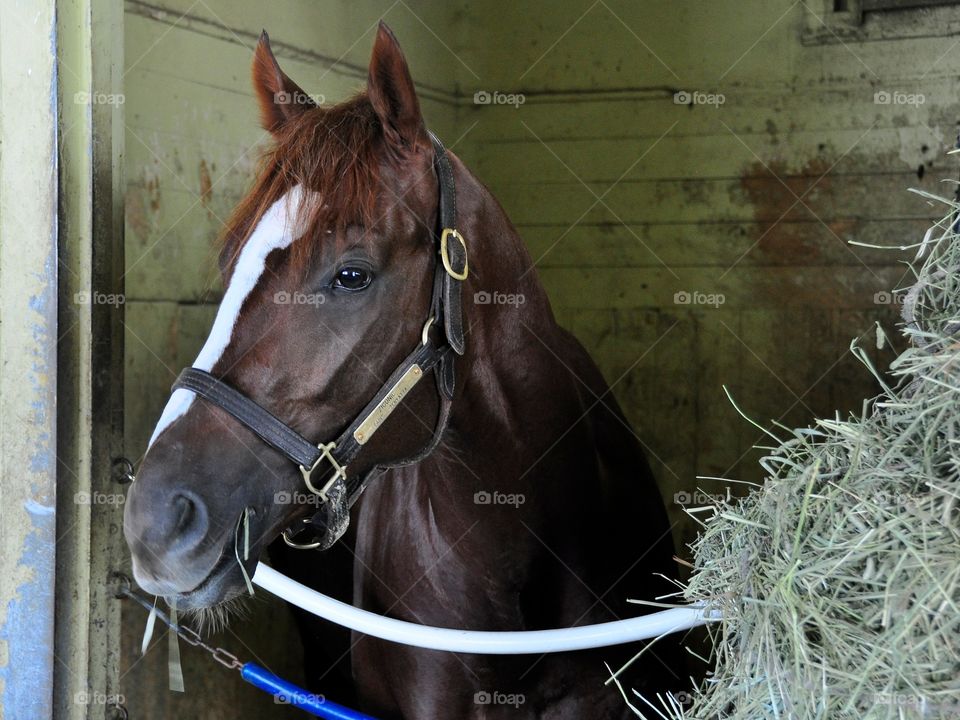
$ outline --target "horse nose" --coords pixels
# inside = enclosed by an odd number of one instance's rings
[[[146,547],[156,556],[163,556],[170,561],[181,560],[195,554],[207,537],[209,529],[209,513],[205,502],[194,492],[184,489],[169,490],[155,486],[151,488],[135,483],[128,499],[128,514],[124,528],[135,537],[137,545]]]

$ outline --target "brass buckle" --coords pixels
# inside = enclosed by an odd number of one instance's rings
[[[337,448],[335,442],[330,442],[326,444],[319,444],[317,447],[321,454],[311,467],[308,469],[301,465],[299,467],[307,487],[312,492],[320,497],[323,501],[327,501],[327,493],[334,482],[339,478],[346,480],[346,466],[341,466],[334,458],[331,453]],[[312,474],[318,466],[324,459],[328,460],[335,471],[325,483],[322,488],[318,490],[312,483]]]
[[[462,281],[468,277],[468,268],[467,249],[464,238],[456,229],[448,228],[444,228],[441,234],[440,245],[440,253],[442,262],[445,270],[452,278]],[[462,273],[455,272],[450,261],[448,247],[448,237],[454,237],[463,247],[465,256],[464,263],[464,267]]]

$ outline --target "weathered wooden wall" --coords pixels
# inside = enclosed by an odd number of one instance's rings
[[[761,434],[737,416],[720,389],[724,383],[750,416],[796,426],[818,416],[857,409],[874,388],[847,350],[852,337],[873,348],[873,322],[893,323],[896,309],[883,295],[905,274],[900,255],[850,246],[850,240],[892,245],[919,239],[936,211],[905,190],[911,186],[948,192],[937,180],[955,174],[944,156],[956,133],[959,50],[941,28],[957,26],[956,11],[867,20],[869,42],[839,38],[816,18],[820,3],[755,0],[659,3],[606,0],[531,4],[480,0],[452,3],[242,3],[157,0],[163,5],[127,2],[127,453],[139,457],[177,369],[191,361],[212,319],[220,289],[210,242],[247,183],[261,139],[248,83],[248,64],[257,33],[266,26],[285,69],[307,89],[337,100],[363,81],[374,25],[381,12],[400,37],[425,98],[428,120],[501,199],[531,250],[560,320],[578,335],[598,362],[651,455],[682,542],[693,535],[675,493],[723,492],[724,483],[694,480],[697,474],[759,479],[752,447]],[[177,699],[163,691],[165,655],[156,649],[125,676],[132,717],[166,717],[175,711],[210,718],[285,715],[187,649],[185,660],[189,695]],[[296,677],[296,658],[282,657],[283,616],[271,603],[224,643]],[[474,103],[477,91],[524,94],[519,107]],[[920,106],[875,103],[875,92],[923,93]],[[723,105],[677,104],[677,91],[723,94]],[[682,292],[724,296],[720,307],[677,303]],[[143,619],[134,611],[127,623],[131,641]],[[123,650],[127,665],[135,664],[133,640]],[[256,623],[270,613],[270,628]],[[910,39],[894,38],[904,26]]]
[[[285,71],[307,90],[335,103],[363,86],[377,21],[383,16],[406,42],[404,48],[422,83],[423,108],[433,126],[449,138],[454,130],[453,57],[444,47],[451,17],[442,2],[417,3],[414,8],[387,2],[318,3],[301,0],[261,3],[249,1],[131,0],[126,3],[126,211],[126,454],[139,459],[179,369],[192,363],[211,325],[221,291],[212,244],[222,224],[248,186],[266,136],[261,129],[248,77],[253,50],[262,28],[270,32],[273,49]],[[133,606],[126,608],[121,687],[132,719],[201,717],[212,720],[242,717],[301,717],[299,712],[277,704],[192,648],[182,647],[187,693],[181,696],[166,691],[166,641],[158,634],[146,658],[137,660],[145,614]],[[258,601],[250,620],[213,640],[293,680],[300,676],[298,641],[285,607],[277,601]]]
[[[564,2],[546,12],[536,4],[476,0],[464,10],[462,93],[461,127],[473,127],[466,141],[472,166],[504,204],[530,248],[561,323],[574,330],[596,359],[653,460],[681,540],[689,541],[696,530],[672,495],[724,491],[724,483],[694,480],[698,474],[760,480],[754,445],[762,435],[736,415],[721,388],[725,383],[743,410],[758,421],[805,425],[814,417],[857,410],[875,388],[847,350],[851,339],[863,335],[862,345],[874,348],[873,323],[895,321],[895,307],[874,295],[893,288],[904,274],[901,254],[849,246],[848,240],[893,245],[921,239],[929,218],[942,213],[906,190],[911,186],[951,193],[939,180],[957,175],[944,153],[953,146],[958,113],[960,51],[943,31],[956,26],[957,8],[883,18],[883,36],[905,28],[913,38],[843,43],[817,19],[818,3],[756,0],[713,2]],[[474,103],[474,92],[522,93],[526,100],[518,106]],[[920,106],[875,103],[875,92],[925,94]],[[680,292],[724,295],[720,307],[676,303]],[[724,104],[677,104],[676,92],[723,94]],[[878,19],[866,17],[869,32]]]

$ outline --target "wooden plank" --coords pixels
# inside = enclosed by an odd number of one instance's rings
[[[628,415],[642,430],[649,428],[651,433],[650,450],[656,453],[653,463],[661,494],[674,529],[674,547],[682,547],[689,539],[689,520],[677,495],[689,487],[697,469],[697,437],[691,430],[697,426],[697,382],[690,382],[695,376],[696,347],[698,342],[693,314],[684,310],[672,312],[668,310],[659,314],[657,329],[660,340],[631,374],[642,374],[642,379],[626,380],[624,399],[631,409]],[[634,314],[621,312],[617,319],[625,335],[632,335]],[[640,398],[635,398],[631,392],[634,387],[642,388]],[[664,388],[670,388],[669,394],[664,392]]]
[[[268,142],[262,137],[248,145],[221,143],[208,136],[194,133],[183,135],[164,133],[137,127],[126,127],[128,151],[127,164],[132,173],[129,178],[129,186],[160,190],[169,189],[186,192],[212,210],[211,205],[214,198],[226,197],[231,204],[221,205],[217,214],[227,215],[233,207],[251,188],[259,168],[259,160]]]
[[[816,178],[747,178],[743,180],[702,180],[698,178],[648,181],[624,181],[612,186],[601,183],[568,182],[543,184],[521,182],[495,184],[494,192],[515,224],[544,223],[571,225],[578,222],[605,223],[776,222],[788,220],[835,222],[862,219],[931,219],[943,217],[945,205],[934,206],[907,189],[919,185],[913,175],[876,175],[853,183],[828,176],[818,182]],[[949,194],[951,189],[939,183],[928,189]]]
[[[773,226],[769,223],[695,223],[622,225],[581,223],[574,227],[528,225],[517,228],[538,267],[706,267],[728,268],[736,262],[741,265],[840,266],[885,265],[908,259],[913,254],[887,249],[873,249],[849,245],[853,241],[891,247],[921,240],[929,224],[927,220],[881,220],[860,219],[833,223],[828,228],[817,222],[782,221]]]
[[[674,96],[683,86],[654,89],[623,90],[619,92],[589,91],[570,95],[544,87],[525,95],[523,104],[477,104],[470,93],[464,99],[463,115],[467,122],[479,121],[475,137],[482,142],[505,142],[529,139],[531,134],[525,123],[548,143],[557,140],[627,138],[655,138],[675,124],[670,137],[710,136],[733,131],[750,143],[748,137],[767,133],[783,140],[796,134],[820,134],[824,141],[831,141],[835,132],[927,126],[941,129],[948,138],[956,119],[958,88],[957,77],[920,77],[920,71],[915,78],[883,83],[888,92],[923,92],[923,103],[915,106],[896,103],[877,104],[878,85],[863,82],[862,78],[845,79],[841,82],[826,81],[792,88],[736,85],[720,85],[685,89],[724,94],[723,105],[677,103]],[[509,86],[500,92],[513,92]]]
[[[754,378],[744,375],[742,359],[744,349],[736,337],[741,334],[741,312],[705,309],[695,314],[697,345],[694,360],[695,364],[692,381],[696,388],[697,411],[695,424],[689,431],[695,434],[696,457],[694,475],[737,478],[742,472],[739,461],[745,449],[742,445],[743,421],[728,400],[724,387],[736,397],[741,397],[744,383],[752,382]],[[744,493],[746,489],[743,485],[706,480],[697,480],[690,493],[698,491],[712,495],[725,496],[727,490],[736,495]],[[692,541],[699,527],[693,522],[687,524],[687,542]]]
[[[181,190],[154,186],[148,189],[129,184],[126,196],[126,251],[128,259],[126,281],[130,299],[155,299],[201,301],[219,297],[220,281],[217,260],[216,241],[222,228],[221,219],[225,221],[237,199],[214,194],[208,208],[199,197]]]
[[[538,273],[555,307],[572,307],[581,309],[632,308],[695,309],[722,308],[853,308],[868,309],[877,307],[876,293],[885,292],[898,285],[905,272],[903,266],[824,268],[776,267],[738,267],[725,274],[714,268],[684,268],[675,274],[666,268],[545,268]]]
[[[928,219],[944,215],[943,207],[933,207],[906,188],[917,185],[915,175],[876,175],[852,183],[828,176],[819,182],[814,178],[750,178],[745,180],[701,179],[696,178],[649,181],[624,181],[612,186],[601,183],[582,184],[578,182],[540,183],[530,178],[523,182],[491,182],[492,189],[514,224],[549,224],[567,227],[579,222],[617,224],[716,222],[737,223],[756,221],[772,223],[784,220],[833,223],[862,219]]]
[[[196,3],[191,0],[155,0],[151,2],[126,0],[127,17],[150,19],[165,30],[172,27],[195,36],[252,50],[262,29],[267,28],[276,55],[313,68],[313,73],[299,77],[287,71],[306,88],[310,77],[328,74],[328,68],[348,79],[354,87],[365,82],[370,53],[379,19],[385,19],[398,36],[422,93],[452,104],[455,73],[470,71],[459,61],[451,45],[456,43],[449,31],[451,16],[443,3],[421,4],[415,7],[384,0],[364,0],[343,7],[300,0],[288,0],[278,7],[249,2],[239,9],[237,3],[223,0]],[[202,40],[193,44],[199,46],[206,43]],[[246,77],[246,65],[241,76]]]
[[[535,5],[518,4],[508,8],[492,0],[484,0],[465,7],[463,21],[472,30],[463,40],[463,58],[476,69],[485,83],[500,90],[542,88],[570,90],[575,89],[674,86],[710,87],[722,80],[730,84],[780,86],[810,85],[835,81],[887,82],[924,73],[941,77],[950,73],[939,59],[951,50],[951,37],[932,37],[862,44],[804,47],[799,43],[806,12],[803,4],[751,0],[738,4],[736,14],[725,4],[632,3],[625,0],[589,5],[564,4],[545,14]]]
[[[149,17],[128,14],[125,32],[130,49],[125,90],[132,122],[163,131],[189,133],[199,126],[222,127],[223,123],[245,128],[249,144],[262,134],[258,124],[258,112],[251,85],[250,73],[255,39],[241,42],[227,30],[218,38],[195,32],[179,24],[158,21]],[[366,85],[366,73],[344,72],[344,66],[327,59],[291,54],[281,35],[273,34],[272,46],[283,69],[319,102],[329,104],[344,101]],[[426,80],[427,84],[418,82],[423,112],[431,127],[448,136],[453,134],[456,105],[448,94],[434,91],[429,83],[434,73],[415,74],[415,80]],[[170,113],[148,112],[162,105],[178,110]],[[214,137],[230,137],[232,133],[219,132]],[[371,46],[360,43],[368,54]],[[167,20],[176,20],[172,14]]]
[[[869,349],[874,342],[873,321],[883,318],[888,324],[895,319],[895,309],[888,305],[862,310],[825,309],[819,312],[800,312],[793,310],[749,310],[744,312],[740,336],[746,350],[743,354],[743,375],[752,379],[743,385],[737,402],[756,421],[769,428],[773,419],[789,427],[808,426],[815,417],[833,417],[837,411],[844,418],[851,411],[859,412],[863,400],[876,394],[878,388],[849,350],[851,340],[861,335],[860,346]],[[754,462],[762,453],[753,451],[741,463],[741,477],[759,482],[764,473]],[[742,428],[744,449],[762,436],[756,429],[743,424]]]
[[[651,135],[627,137],[612,132],[610,136],[584,139],[545,139],[538,128],[528,123],[528,135],[508,142],[480,143],[476,150],[479,154],[474,170],[479,176],[507,179],[518,170],[540,182],[566,182],[578,178],[586,182],[611,183],[621,179],[724,178],[767,177],[773,174],[785,179],[796,177],[817,178],[827,173],[833,178],[896,173],[915,173],[920,163],[925,166],[926,183],[913,176],[913,183],[930,185],[939,168],[947,168],[947,152],[953,146],[952,125],[935,129],[920,125],[907,129],[899,127],[789,133],[789,143],[777,132],[763,131],[735,135],[724,127],[719,116],[708,135],[683,136],[670,131],[670,124],[660,120],[650,126]]]
[[[129,50],[127,57],[127,76],[137,73],[154,76],[147,86],[159,88],[165,95],[164,82],[174,80],[191,82],[202,88],[231,93],[239,97],[246,97],[253,103],[250,75],[256,37],[243,37],[241,42],[228,31],[219,38],[193,31],[183,23],[175,23],[177,15],[168,15],[166,21],[128,13],[125,31]],[[272,46],[283,69],[309,93],[346,95],[354,91],[363,80],[355,75],[346,76],[335,68],[326,72],[330,68],[285,55],[281,36],[274,33]],[[159,104],[156,97],[152,105]]]
[[[176,349],[180,338],[177,325],[178,305],[171,302],[146,302],[130,299],[126,305],[125,338],[125,374],[127,386],[137,391],[125,393],[124,419],[124,449],[128,456],[138,461],[142,458],[154,426],[170,394],[170,387],[175,379],[178,368]]]

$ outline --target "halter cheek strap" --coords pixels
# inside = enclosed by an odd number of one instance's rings
[[[190,367],[181,372],[172,389],[187,389],[221,408],[246,426],[265,442],[299,466],[307,488],[320,498],[320,509],[313,516],[300,521],[303,526],[284,530],[283,537],[292,547],[326,549],[333,545],[348,528],[350,509],[360,496],[370,479],[387,468],[413,464],[427,457],[438,445],[448,422],[455,388],[454,354],[462,355],[465,348],[461,306],[462,284],[469,272],[466,244],[456,228],[456,192],[453,171],[442,143],[431,133],[439,188],[438,227],[434,234],[437,251],[430,315],[423,328],[419,343],[392,373],[375,395],[335,441],[314,444],[247,396],[208,372]],[[350,473],[349,468],[364,446],[409,393],[429,371],[435,371],[440,402],[440,409],[432,437],[427,446],[413,456],[374,467],[364,473]],[[306,544],[292,538],[308,530],[316,538]],[[434,329],[434,322],[442,323],[442,338]]]
[[[434,160],[439,186],[439,247],[440,261],[436,269],[436,277],[441,285],[440,291],[434,290],[434,316],[443,318],[446,339],[452,349],[461,356],[464,352],[465,343],[462,319],[461,294],[462,283],[467,277],[469,272],[466,242],[456,228],[456,189],[452,167],[440,140],[431,132],[430,136],[434,147]]]

